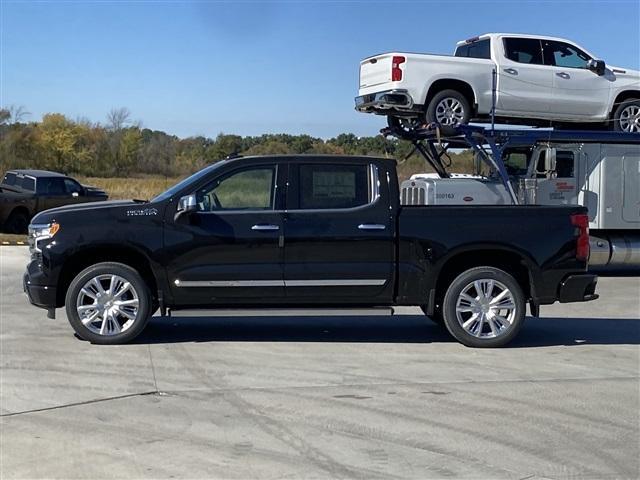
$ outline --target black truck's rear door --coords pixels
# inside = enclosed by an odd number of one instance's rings
[[[394,214],[390,211],[386,175],[381,175],[378,166],[368,159],[319,158],[312,158],[290,163],[284,229],[285,285],[287,301],[300,304],[361,303],[387,303],[392,301],[394,270]]]

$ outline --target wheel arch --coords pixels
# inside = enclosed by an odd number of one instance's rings
[[[479,249],[464,250],[453,253],[446,258],[439,269],[435,289],[435,297],[436,303],[441,302],[447,288],[458,275],[471,268],[482,266],[498,268],[513,276],[521,287],[526,299],[530,298],[535,296],[534,285],[532,274],[536,267],[534,261],[521,252],[502,246],[487,246]]]
[[[99,246],[97,245],[77,250],[69,256],[64,262],[61,268],[56,293],[56,299],[57,307],[64,306],[66,293],[72,280],[83,270],[89,266],[104,262],[114,262],[124,264],[136,270],[142,277],[149,288],[151,295],[155,298],[158,289],[159,281],[154,272],[150,262],[146,255],[134,248],[128,247],[104,245]]]
[[[612,118],[616,110],[621,103],[628,100],[640,100],[640,90],[625,90],[617,94],[613,102],[609,113],[609,117]]]
[[[468,82],[453,78],[441,78],[432,82],[426,94],[424,104],[425,109],[427,109],[430,102],[436,94],[444,90],[451,89],[459,92],[465,96],[471,107],[472,114],[476,112],[477,108],[477,96],[472,86]]]

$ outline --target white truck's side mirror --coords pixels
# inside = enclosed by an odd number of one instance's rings
[[[547,173],[548,174],[556,171],[556,149],[554,148],[548,148],[547,150],[545,162],[545,169]]]

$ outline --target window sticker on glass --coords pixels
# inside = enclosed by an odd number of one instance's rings
[[[355,184],[355,172],[317,171],[313,173],[313,198],[332,198],[353,199],[356,197]]]

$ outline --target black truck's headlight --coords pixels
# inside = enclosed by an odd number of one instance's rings
[[[60,224],[56,222],[45,224],[30,224],[28,230],[28,241],[31,254],[37,253],[41,253],[41,249],[39,246],[39,242],[53,238],[60,229]]]

